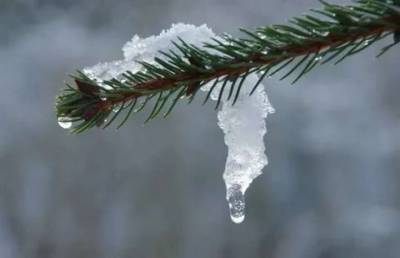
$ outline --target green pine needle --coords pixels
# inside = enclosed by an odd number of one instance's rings
[[[311,14],[291,18],[289,24],[259,27],[253,31],[240,29],[245,38],[234,38],[226,34],[212,39],[201,48],[187,43],[180,37],[172,44],[179,50],[162,52],[162,58],[155,58],[153,63],[139,62],[145,70],[135,73],[127,71],[123,74],[124,80],[113,79],[102,82],[107,88],[92,80],[80,70],[70,77],[75,81],[76,88],[67,83],[65,88],[57,98],[56,103],[57,116],[74,122],[73,133],[80,133],[96,126],[106,128],[116,121],[122,116],[118,128],[125,124],[132,115],[142,111],[149,104],[154,105],[145,122],[150,121],[164,111],[164,117],[168,116],[180,100],[187,97],[191,104],[200,87],[213,82],[203,103],[207,103],[212,93],[220,84],[216,109],[220,106],[224,92],[228,91],[227,97],[234,105],[240,95],[241,89],[248,75],[257,72],[262,74],[250,93],[254,93],[264,78],[272,76],[288,69],[282,76],[281,80],[294,76],[293,83],[298,81],[320,64],[333,63],[338,64],[350,57],[363,51],[367,48],[389,36],[393,37],[393,42],[382,48],[379,57],[400,43],[400,0],[357,0],[351,5],[336,5],[320,0],[323,8],[319,10],[311,10]],[[139,108],[134,109],[139,102]]]

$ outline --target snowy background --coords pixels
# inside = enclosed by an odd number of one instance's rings
[[[169,257],[248,258],[353,258],[400,257],[400,130],[399,49],[395,48],[381,59],[374,59],[378,46],[348,60],[338,67],[326,66],[311,74],[294,86],[272,79],[265,82],[270,99],[278,113],[268,117],[267,151],[270,163],[247,192],[247,218],[243,224],[235,225],[229,219],[222,176],[225,164],[226,150],[213,106],[202,107],[199,100],[190,106],[182,104],[168,121],[156,120],[143,128],[144,115],[137,117],[120,130],[93,130],[82,135],[69,135],[57,125],[54,110],[54,96],[58,93],[67,74],[79,68],[107,60],[120,59],[122,45],[136,33],[143,36],[155,35],[175,22],[199,24],[207,23],[216,33],[227,32],[236,33],[238,27],[252,28],[258,25],[283,22],[287,18],[319,5],[316,0],[218,0],[125,0],[121,1],[25,0],[0,0],[0,196],[0,258],[70,258]]]

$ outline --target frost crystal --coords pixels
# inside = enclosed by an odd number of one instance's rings
[[[236,223],[241,223],[244,219],[245,202],[244,195],[251,182],[262,173],[262,169],[269,163],[265,154],[265,147],[263,138],[266,132],[265,117],[274,111],[268,100],[263,84],[259,86],[255,93],[249,98],[249,93],[258,80],[255,74],[249,76],[243,84],[241,94],[233,107],[231,101],[225,101],[221,110],[218,114],[218,124],[225,133],[225,142],[228,147],[228,155],[223,176],[227,190],[227,199],[232,220]],[[103,80],[107,80],[112,78],[123,79],[122,74],[128,70],[134,73],[144,68],[136,61],[144,61],[152,63],[155,57],[162,57],[159,51],[177,50],[171,41],[177,41],[178,37],[184,39],[187,43],[202,47],[204,42],[210,41],[216,35],[205,25],[199,26],[180,24],[174,24],[171,29],[164,31],[158,36],[153,36],[143,39],[136,35],[123,48],[124,59],[117,61],[99,64],[83,70],[91,79],[96,80],[101,86]],[[218,85],[210,97],[214,100],[218,98],[218,88],[222,85]],[[202,90],[209,90],[212,82],[202,88]]]

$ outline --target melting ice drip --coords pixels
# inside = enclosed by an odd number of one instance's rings
[[[267,157],[265,153],[264,135],[266,134],[266,118],[269,113],[273,113],[274,110],[269,101],[263,85],[259,85],[255,93],[251,96],[248,95],[258,80],[257,75],[252,74],[247,78],[242,87],[241,94],[234,106],[223,96],[224,103],[222,108],[218,115],[218,123],[225,135],[225,142],[228,148],[228,155],[223,176],[227,191],[226,199],[229,205],[230,215],[233,222],[238,223],[244,222],[245,214],[245,193],[252,181],[257,177],[262,174],[262,170],[268,163]],[[211,97],[215,100],[218,96],[219,91],[215,90]],[[206,86],[204,90],[208,90]]]
[[[229,207],[229,210],[232,221],[236,223],[240,223],[244,221],[245,215],[245,201],[244,194],[242,190],[240,185],[236,184],[233,185],[227,189],[227,199]]]
[[[267,163],[263,138],[266,132],[265,119],[268,113],[272,113],[273,109],[269,102],[263,85],[259,85],[255,93],[250,98],[248,94],[259,78],[255,75],[250,75],[243,85],[241,95],[234,106],[223,95],[224,103],[218,114],[218,124],[225,133],[225,142],[228,147],[228,155],[223,176],[227,190],[227,199],[232,220],[236,223],[241,223],[245,216],[245,193],[251,182],[262,173],[262,169]],[[96,80],[101,86],[103,80],[114,78],[123,79],[122,74],[128,70],[134,73],[143,68],[137,61],[154,62],[154,57],[162,57],[159,51],[166,52],[170,49],[178,51],[171,41],[175,41],[180,37],[188,43],[200,47],[216,35],[205,25],[199,26],[180,24],[174,24],[171,29],[164,31],[158,36],[153,36],[142,39],[136,35],[123,47],[124,58],[121,60],[99,64],[83,70],[91,79]],[[218,84],[211,96],[215,101],[218,97],[218,87],[222,87]],[[58,122],[64,128],[68,128],[72,125],[62,119]],[[209,90],[211,84],[204,86],[202,90]]]

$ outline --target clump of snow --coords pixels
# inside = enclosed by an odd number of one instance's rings
[[[85,68],[83,71],[90,78],[100,82],[103,80],[108,80],[113,78],[122,79],[122,73],[129,71],[133,73],[140,71],[143,67],[136,61],[142,61],[154,63],[154,57],[162,57],[162,55],[159,51],[169,52],[167,50],[173,50],[179,54],[179,50],[172,44],[172,41],[179,42],[178,38],[182,38],[188,43],[200,47],[208,40],[215,35],[212,30],[205,25],[197,26],[184,24],[178,23],[180,24],[173,24],[169,30],[164,30],[157,36],[151,36],[143,39],[136,35],[123,46],[123,59],[111,62],[103,63],[98,64],[92,67]]]
[[[245,207],[244,194],[253,180],[262,173],[262,169],[266,166],[268,162],[265,152],[265,147],[263,138],[266,133],[266,124],[265,120],[268,114],[274,111],[269,101],[263,85],[260,85],[252,96],[247,96],[259,78],[254,74],[249,76],[243,84],[241,94],[234,106],[223,96],[224,102],[221,110],[218,114],[218,124],[225,134],[225,142],[228,148],[228,155],[223,176],[227,190],[227,199],[229,204],[231,217],[234,222],[239,223],[244,220],[244,211]],[[171,29],[164,31],[158,36],[153,36],[143,39],[136,35],[123,47],[123,60],[99,64],[83,70],[90,78],[99,82],[113,78],[122,79],[121,74],[129,70],[134,73],[143,69],[136,61],[144,61],[152,63],[155,57],[162,57],[159,51],[167,52],[171,49],[179,52],[171,42],[183,38],[187,43],[202,47],[204,42],[209,42],[216,35],[205,25],[199,26],[180,24],[174,24]],[[217,100],[219,84],[212,93],[211,98]],[[202,90],[209,90],[211,83]]]

